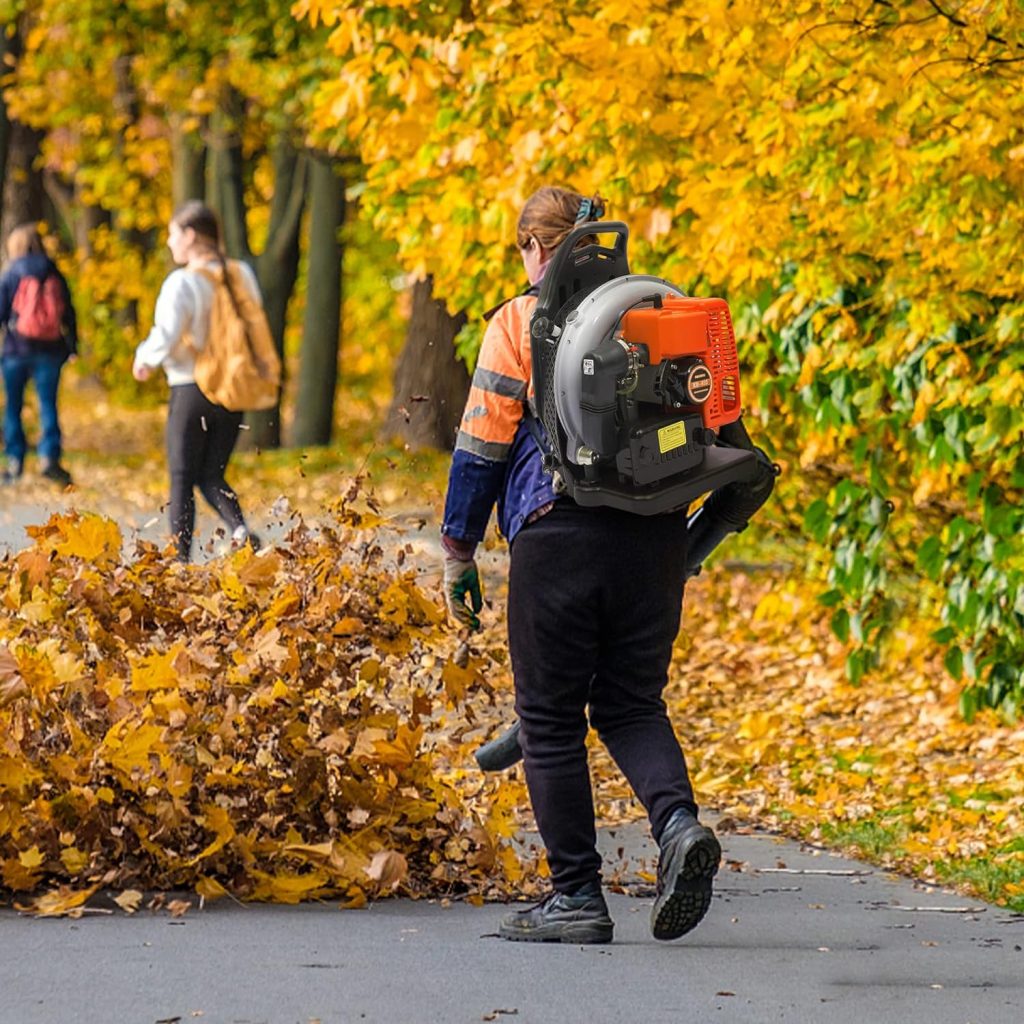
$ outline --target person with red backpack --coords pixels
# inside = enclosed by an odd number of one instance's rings
[[[0,325],[5,331],[0,359],[6,396],[3,430],[6,463],[0,476],[0,483],[14,483],[23,473],[27,444],[22,422],[24,394],[30,379],[34,381],[39,401],[41,434],[38,448],[43,476],[65,487],[72,482],[71,475],[61,463],[62,443],[57,407],[60,374],[66,361],[77,353],[77,323],[74,308],[66,280],[46,253],[43,241],[36,224],[18,225],[9,235],[6,246],[7,263],[0,278]]]

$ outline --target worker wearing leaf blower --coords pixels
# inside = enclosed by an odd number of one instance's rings
[[[701,824],[684,756],[668,719],[663,697],[673,642],[678,632],[686,566],[687,523],[684,511],[646,517],[607,507],[585,508],[557,495],[542,465],[536,422],[531,425],[525,404],[531,389],[530,318],[538,285],[556,248],[578,222],[600,219],[603,202],[562,188],[544,187],[529,198],[518,219],[517,240],[531,291],[500,306],[488,323],[451,464],[442,535],[446,600],[452,616],[474,629],[483,603],[474,553],[497,503],[499,528],[510,543],[509,641],[527,784],[537,824],[548,854],[553,892],[533,908],[504,917],[499,934],[508,940],[609,943],[614,926],[601,890],[601,859],[596,849],[595,817],[585,743],[589,720],[645,807],[660,850],[656,899],[650,920],[655,938],[674,939],[693,929],[707,912],[721,849],[712,831]]]

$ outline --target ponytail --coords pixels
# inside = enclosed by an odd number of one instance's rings
[[[605,211],[605,200],[598,194],[586,197],[574,191],[556,186],[544,186],[533,193],[523,206],[517,224],[517,245],[525,249],[533,238],[548,252],[555,250],[576,225],[583,222],[600,220]],[[580,244],[594,241],[596,236],[587,236]]]

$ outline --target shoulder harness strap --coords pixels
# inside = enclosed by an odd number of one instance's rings
[[[483,314],[483,318],[485,322],[490,321],[494,316],[502,307],[515,298],[526,296],[538,296],[540,292],[540,284],[529,285],[529,287],[517,295],[503,300]]]

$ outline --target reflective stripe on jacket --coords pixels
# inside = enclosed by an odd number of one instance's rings
[[[529,323],[537,299],[532,295],[514,298],[500,307],[487,326],[457,438],[450,471],[442,532],[456,539],[477,542],[483,539],[492,509],[497,502],[499,530],[510,542],[532,512],[555,499],[550,476],[543,472],[539,447],[524,419],[525,402],[532,393]]]

